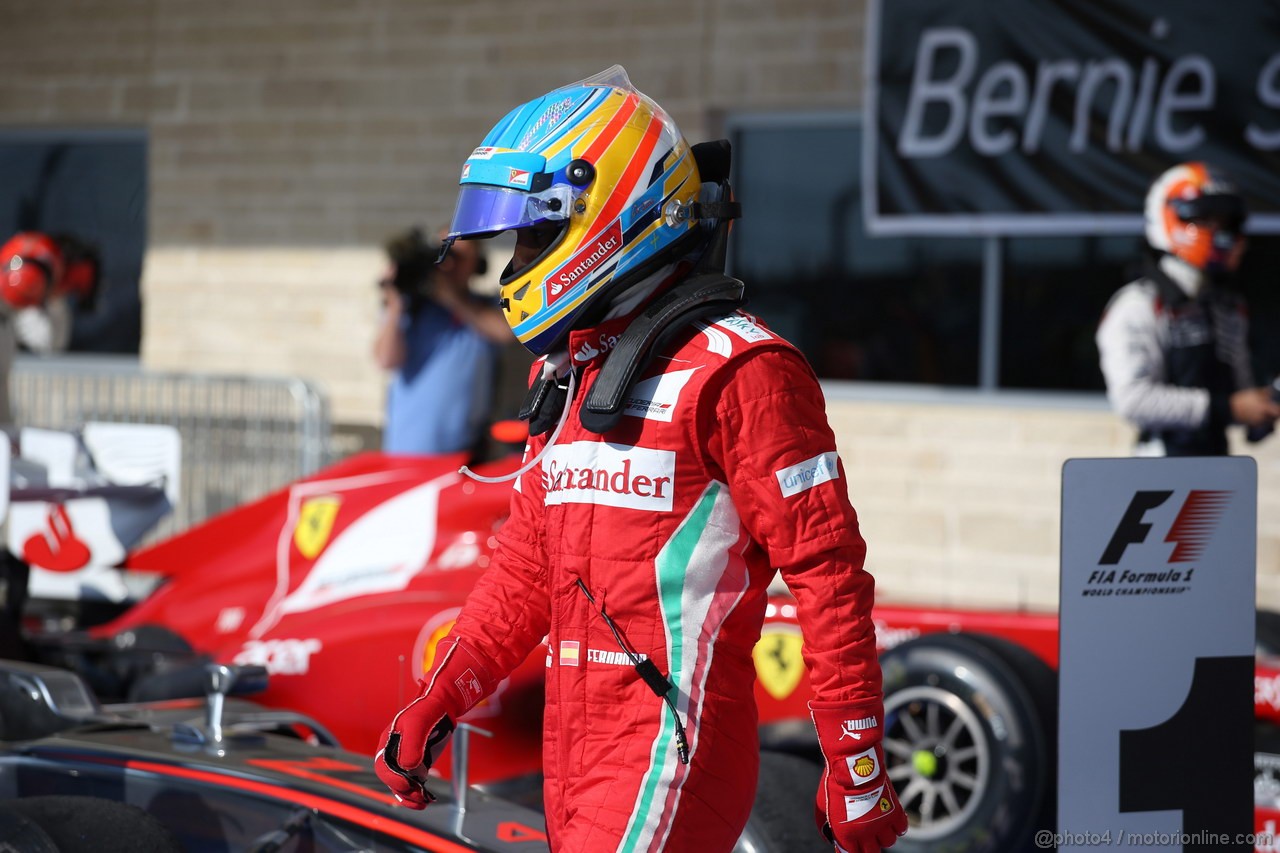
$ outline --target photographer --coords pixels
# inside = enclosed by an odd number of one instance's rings
[[[392,238],[385,246],[390,265],[379,285],[384,309],[374,345],[374,358],[382,369],[394,371],[388,393],[383,449],[389,453],[432,454],[474,450],[479,442],[492,395],[498,346],[513,340],[510,328],[497,305],[470,291],[471,278],[482,272],[483,259],[474,243],[456,242],[437,265],[439,246],[428,242],[419,229]]]

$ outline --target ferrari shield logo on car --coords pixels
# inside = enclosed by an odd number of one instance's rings
[[[294,543],[301,555],[307,559],[313,559],[318,556],[328,542],[342,500],[335,496],[322,496],[307,499],[300,507],[298,520],[294,533]]]
[[[450,618],[430,631],[425,640],[421,660],[421,675],[430,672],[435,663],[437,648],[440,642],[449,634],[455,623],[456,619]]]
[[[753,650],[753,657],[759,681],[769,695],[778,700],[785,699],[796,689],[804,672],[804,664],[801,656],[802,638],[797,629],[766,628]]]
[[[460,612],[460,608],[448,608],[427,620],[420,632],[414,646],[414,656],[420,663],[420,669],[414,674],[414,678],[425,678],[436,665],[439,654],[439,645],[453,630],[457,616]],[[491,717],[499,715],[502,711],[501,697],[509,683],[505,680],[500,683],[493,693],[481,700],[468,712],[471,718]],[[478,693],[480,688],[478,682],[472,684],[457,684],[460,690]],[[474,679],[469,670],[467,674]]]

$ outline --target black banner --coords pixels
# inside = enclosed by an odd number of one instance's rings
[[[1280,233],[1280,2],[1266,0],[871,0],[868,24],[863,193],[868,229],[877,234],[1056,234],[1139,233],[1145,191],[1159,172],[1181,161],[1207,160],[1231,173],[1249,201],[1251,233]]]

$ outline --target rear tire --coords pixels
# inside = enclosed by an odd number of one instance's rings
[[[934,634],[921,637],[891,649],[881,658],[885,695],[885,745],[887,770],[911,823],[907,833],[896,845],[895,852],[941,850],[972,853],[1027,849],[1035,830],[1054,828],[1056,773],[1056,675],[1045,663],[1025,649],[998,638],[964,634]]]
[[[58,847],[36,822],[7,803],[0,805],[0,849],[20,851],[24,853],[59,853]]]
[[[171,831],[156,818],[141,808],[127,803],[90,796],[66,795],[45,795],[18,799],[6,804],[8,808],[38,827],[57,853],[130,853],[141,850],[151,853],[180,853],[183,849]],[[17,850],[35,853],[46,848],[17,846]]]
[[[831,853],[831,845],[824,842],[814,822],[814,806],[821,770],[819,766],[804,758],[790,754],[767,750],[761,752],[757,793],[748,824],[733,853]]]

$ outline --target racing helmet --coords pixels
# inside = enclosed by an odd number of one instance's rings
[[[47,235],[37,232],[20,232],[9,239],[0,249],[0,298],[16,308],[30,307],[42,304],[47,296],[60,283],[63,272],[63,261],[62,254],[56,243]]]
[[[458,200],[444,249],[454,240],[487,237],[509,230],[531,229],[541,253],[517,271],[510,263],[500,277],[502,308],[518,340],[535,354],[543,355],[562,343],[571,328],[587,323],[597,309],[662,266],[699,248],[712,236],[715,220],[703,214],[717,207],[698,203],[718,200],[719,184],[703,185],[691,148],[671,118],[657,103],[634,88],[622,67],[615,66],[590,78],[556,90],[512,110],[488,134],[462,165]]]
[[[1148,192],[1145,204],[1145,223],[1147,240],[1153,249],[1175,256],[1197,269],[1214,274],[1234,271],[1239,264],[1244,248],[1243,226],[1247,215],[1246,206],[1234,183],[1220,170],[1203,162],[1188,162],[1170,168],[1157,178]]]

